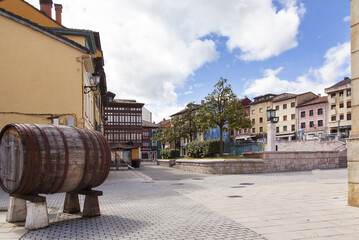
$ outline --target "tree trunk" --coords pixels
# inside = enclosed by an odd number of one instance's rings
[[[223,156],[223,146],[222,142],[223,138],[222,136],[223,128],[224,127],[220,126],[220,156]]]

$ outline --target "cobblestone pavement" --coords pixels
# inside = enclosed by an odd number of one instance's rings
[[[93,218],[82,218],[78,215],[65,214],[61,212],[64,198],[64,194],[58,194],[47,196],[50,220],[50,227],[26,233],[21,239],[265,239],[255,232],[228,218],[200,204],[185,197],[177,192],[179,188],[184,189],[199,188],[189,182],[197,181],[194,174],[180,174],[181,181],[186,181],[185,177],[190,178],[186,184],[172,180],[166,181],[155,181],[138,171],[112,171],[108,179],[99,189],[105,193],[99,199],[102,216]],[[17,235],[8,232],[4,237],[12,238]],[[0,217],[4,225],[5,213],[1,213]],[[2,225],[1,229],[9,229],[13,225],[7,223],[8,228]],[[2,200],[8,196],[2,193]],[[81,204],[84,199],[80,199]]]
[[[146,163],[138,170],[112,171],[108,179],[99,189],[105,193],[99,198],[102,216],[88,219],[75,215],[61,213],[65,194],[58,194],[47,196],[47,200],[51,225],[47,228],[28,232],[21,226],[5,223],[5,212],[0,212],[0,239],[17,239],[23,235],[22,239],[276,239],[342,239],[346,240],[359,239],[359,208],[347,207],[347,169],[321,170],[265,174],[229,175],[210,175],[189,173],[176,169],[156,166],[152,163]],[[8,195],[0,192],[0,210],[7,208]],[[80,198],[81,204],[84,198]]]

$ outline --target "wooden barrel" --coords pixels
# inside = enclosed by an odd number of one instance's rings
[[[111,160],[110,149],[107,141],[103,135],[96,131],[65,126],[53,125],[27,124],[9,124],[4,127],[0,134],[0,183],[3,190],[9,193],[24,194],[43,194],[65,192],[74,192],[93,188],[102,184],[106,179],[109,173]]]

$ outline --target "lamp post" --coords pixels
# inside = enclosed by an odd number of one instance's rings
[[[101,74],[98,72],[94,72],[92,75],[92,76],[90,80],[90,86],[84,86],[84,94],[87,94],[91,92],[92,91],[96,91],[98,88],[100,82]]]
[[[338,140],[340,137],[340,120],[336,121],[338,122],[337,135]]]
[[[268,109],[267,112],[267,144],[266,151],[276,151],[276,136],[275,125],[278,121],[278,117],[276,117],[276,110],[274,109]]]

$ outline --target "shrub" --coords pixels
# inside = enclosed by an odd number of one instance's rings
[[[187,144],[186,146],[187,152],[190,157],[198,158],[205,157],[212,157],[219,153],[220,151],[220,140],[208,139],[204,141],[193,141]]]
[[[180,152],[179,150],[171,149],[165,149],[161,150],[160,154],[163,159],[171,159],[176,158],[180,156]]]

